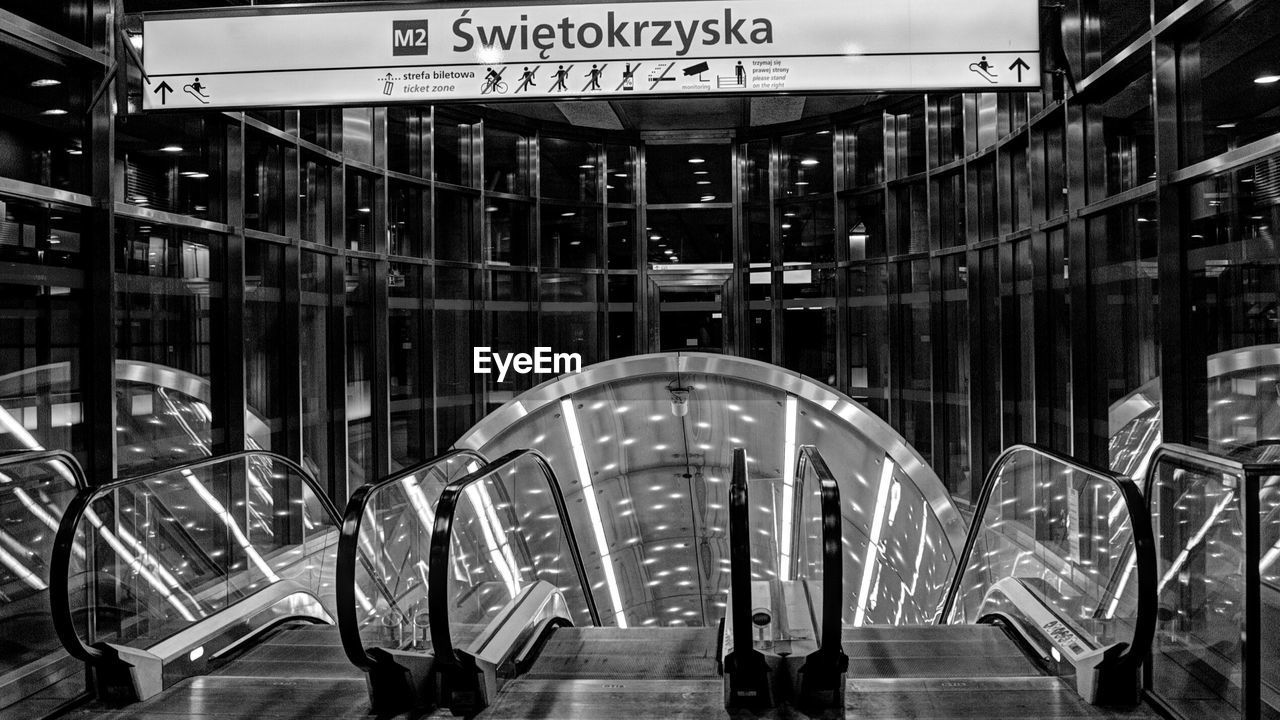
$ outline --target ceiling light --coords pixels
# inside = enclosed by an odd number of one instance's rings
[[[788,223],[784,223],[779,226],[783,229],[789,229],[793,226],[792,225]]]
[[[810,183],[806,181],[801,180],[803,181],[798,181],[794,184],[797,186],[806,186]]]
[[[661,236],[659,235],[654,234],[649,236],[649,239],[653,241],[657,241],[661,239]]]
[[[177,145],[170,144],[172,145],[167,145],[159,149],[163,152],[176,153],[181,153],[185,149],[181,146]]]
[[[572,217],[577,213],[571,212],[563,212],[565,213],[561,213],[561,217]]]
[[[204,179],[209,177],[209,174],[205,172],[193,171],[185,171],[179,174],[185,178],[198,179]]]
[[[820,161],[814,158],[805,158],[799,163],[803,166],[814,166],[818,165]]]
[[[698,157],[693,157],[688,159],[689,164],[700,164],[705,163],[705,159]]]
[[[700,200],[702,202],[710,202],[716,199],[716,195],[703,195]]]
[[[580,165],[579,166],[580,169],[592,169],[596,166],[590,164],[585,163]]]
[[[367,207],[361,207],[357,209],[357,212],[364,213],[369,213],[371,212],[371,208]]]
[[[62,84],[60,80],[49,78],[42,78],[31,81],[30,86],[34,88],[39,88],[56,86]]]
[[[45,110],[40,113],[44,115],[57,116],[65,115],[69,112],[67,110],[60,108],[53,108]]]
[[[1217,128],[1222,129],[1232,129],[1236,127],[1238,123],[1234,122],[1226,122],[1217,125]]]
[[[1263,75],[1255,78],[1253,83],[1260,84],[1272,84],[1280,82],[1280,75],[1271,74],[1267,75]]]
[[[77,156],[82,155],[83,151],[79,148],[68,148],[66,152],[68,155]]]
[[[625,178],[629,177],[627,173],[615,173],[614,176],[618,178]]]
[[[700,180],[695,182],[698,185],[708,185],[712,183],[708,180]]]

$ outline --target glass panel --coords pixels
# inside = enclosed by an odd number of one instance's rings
[[[285,446],[286,414],[284,360],[280,339],[285,328],[284,281],[284,246],[246,238],[245,250],[244,302],[245,306],[244,339],[246,398],[245,416],[247,448],[280,452]]]
[[[223,370],[218,361],[223,323],[222,237],[130,220],[119,220],[116,235],[117,261],[117,360],[129,370],[116,372],[118,472],[123,475],[179,464],[212,453],[222,447],[225,419],[214,401]]]
[[[926,171],[926,129],[923,99],[916,99],[907,104],[896,114],[891,116],[892,120],[890,125],[893,129],[893,144],[896,155],[896,178]]]
[[[780,151],[780,183],[777,194],[781,197],[794,197],[831,192],[834,174],[832,167],[832,134],[828,129],[819,131],[797,135],[785,135],[781,138]]]
[[[518,194],[529,194],[528,180],[529,170],[528,153],[527,149],[529,141],[517,133],[489,127],[484,129],[484,151],[485,191]]]
[[[835,230],[834,207],[829,199],[814,201],[780,202],[778,208],[780,215],[779,238],[782,248],[784,262],[802,261],[813,262],[833,262],[835,258]]]
[[[849,272],[849,336],[850,394],[882,418],[888,418],[889,341],[889,319],[887,266],[883,264],[866,264],[853,266]]]
[[[689,209],[685,210],[652,210],[648,212],[649,229],[648,260],[652,263],[732,263],[732,215],[730,210],[710,209]]]
[[[1196,439],[1218,451],[1280,436],[1280,430],[1268,416],[1275,404],[1263,400],[1274,397],[1275,361],[1262,354],[1246,363],[1267,373],[1238,382],[1231,378],[1214,379],[1229,365],[1237,364],[1230,356],[1251,357],[1252,353],[1227,353],[1239,349],[1266,350],[1258,347],[1280,342],[1280,330],[1273,309],[1280,300],[1280,249],[1275,240],[1275,228],[1280,227],[1280,206],[1275,199],[1275,188],[1280,180],[1280,155],[1196,183],[1187,188],[1183,205],[1189,238],[1184,242],[1189,293],[1185,310],[1191,341],[1186,353],[1204,370],[1190,376],[1196,387],[1190,396],[1203,404],[1200,412],[1192,411]]]
[[[437,112],[434,117],[433,129],[434,133],[434,177],[438,181],[461,185],[472,185],[472,152],[474,124],[467,123],[443,113]]]
[[[542,247],[540,263],[543,268],[595,268],[600,266],[600,212],[599,208],[559,205],[544,202],[541,209],[542,227]]]
[[[450,338],[450,342],[433,342],[436,373],[436,425],[438,432],[437,447],[448,447],[475,422],[474,402],[478,384],[472,368],[472,348],[475,344],[480,315],[473,301],[479,298],[474,294],[472,271],[458,268],[437,267],[434,306],[434,336],[438,338]]]
[[[606,198],[608,203],[635,203],[634,192],[634,160],[635,150],[630,146],[608,145],[606,149],[607,166],[606,177]]]
[[[1149,72],[1140,76],[1123,90],[1099,105],[1087,109],[1090,170],[1090,199],[1095,201],[1155,180],[1155,131],[1152,104],[1152,80]]]
[[[245,132],[245,196],[244,219],[247,228],[280,235],[285,234],[286,205],[284,195],[284,147],[270,135],[249,127]]]
[[[372,262],[348,258],[346,262],[345,287],[346,343],[346,414],[347,424],[349,489],[373,480],[375,461],[374,453],[375,443],[372,410],[374,366],[374,317],[372,285]],[[350,490],[333,497],[338,501],[344,502]]]
[[[1240,718],[1242,660],[1244,651],[1241,614],[1244,610],[1243,527],[1239,501],[1241,477],[1168,459],[1159,462],[1150,489],[1156,543],[1161,619],[1156,631],[1152,654],[1151,689],[1186,717],[1209,718]]]
[[[916,182],[893,188],[893,198],[896,208],[897,239],[895,254],[902,254],[923,252],[929,250],[929,223],[926,187],[924,182]]]
[[[0,572],[0,634],[4,639],[4,652],[0,654],[0,675],[17,671],[61,650],[62,646],[55,634],[48,601],[49,567],[54,536],[63,513],[78,488],[78,473],[61,458],[42,455],[25,459],[0,457],[0,525],[3,529],[4,551]],[[81,691],[84,681],[73,680]],[[22,692],[33,692],[39,688],[24,688]]]
[[[583,141],[549,137],[542,137],[539,160],[540,178],[540,193],[542,197],[583,202],[595,202],[599,200],[599,162],[597,145]]]
[[[388,278],[388,342],[390,350],[387,356],[389,380],[390,420],[390,449],[392,468],[402,468],[424,459],[431,451],[424,446],[425,434],[424,409],[430,401],[428,360],[422,338],[425,312],[423,308],[422,266],[391,263]]]
[[[303,352],[298,358],[301,387],[301,419],[303,466],[320,478],[327,479],[326,492],[331,496],[345,496],[345,488],[338,487],[332,463],[334,430],[330,352]],[[303,251],[300,262],[300,306],[299,346],[303,348],[328,348],[331,336],[330,328],[334,314],[331,297],[332,259],[327,255]]]
[[[371,252],[375,251],[374,236],[374,212],[382,204],[377,196],[378,182],[374,177],[366,174],[348,170],[346,174],[346,229],[345,241],[347,249]]]
[[[634,211],[610,208],[607,213],[608,268],[613,269],[635,269],[640,244],[637,232]]]
[[[965,254],[959,253],[941,257],[942,284],[941,323],[942,363],[939,369],[940,391],[936,399],[937,423],[939,435],[937,446],[940,456],[935,464],[943,482],[955,497],[967,499],[972,496],[970,456],[970,340],[969,335],[968,268]]]
[[[928,462],[932,456],[932,426],[931,422],[932,384],[931,304],[929,294],[929,260],[919,260],[898,264],[898,294],[895,306],[903,351],[897,358],[898,385],[895,400],[899,401],[899,420],[896,425],[907,439]]]
[[[944,248],[966,244],[966,205],[964,175],[964,171],[957,171],[934,180],[934,191],[937,201],[936,231],[937,235],[937,247]]]
[[[451,569],[447,586],[449,634],[455,648],[464,649],[522,588],[539,581],[549,582],[561,591],[576,625],[591,625],[587,596],[590,590],[581,585],[571,552],[571,539],[566,531],[568,519],[560,515],[553,493],[558,491],[554,477],[526,453],[470,484],[460,497],[454,514],[448,560]]]
[[[387,154],[388,170],[420,177],[428,177],[431,164],[430,124],[429,113],[423,108],[387,107]]]
[[[928,96],[932,107],[937,137],[937,146],[934,153],[933,166],[945,165],[965,155],[964,95],[956,94],[942,97]]]
[[[223,219],[222,145],[221,136],[225,134],[225,126],[216,119],[204,119],[198,116],[177,116],[167,117],[139,116],[117,123],[116,152],[124,168],[124,200],[131,204],[218,221]]]
[[[532,233],[532,207],[531,203],[489,197],[484,210],[484,235],[486,258],[490,263],[528,266],[534,264],[531,255],[533,250]]]
[[[846,131],[845,146],[846,187],[873,185],[884,182],[884,123],[881,118],[851,127]]]
[[[332,196],[333,179],[337,170],[318,156],[304,154],[302,159],[300,201],[300,235],[303,240],[322,245],[329,245],[332,229]]]
[[[357,533],[357,550],[367,562],[360,563],[356,581],[357,614],[364,646],[400,650],[430,651],[427,601],[429,554],[437,501],[444,486],[480,468],[475,458],[468,455],[451,455],[446,459],[382,483],[368,496]]]
[[[975,522],[976,541],[953,588],[959,590],[947,622],[974,623],[987,612],[1003,606],[1002,588],[1012,580],[1030,591],[1084,633],[1085,639],[1098,649],[1116,643],[1132,643],[1138,608],[1138,583],[1129,511],[1118,483],[1129,481],[1114,479],[1026,448],[1011,452],[993,471],[994,481]]]
[[[769,140],[754,140],[739,147],[745,163],[745,185],[747,193],[747,201],[751,203],[761,203],[766,202],[771,198],[769,171]]]
[[[885,227],[884,202],[883,194],[878,191],[870,193],[856,195],[844,200],[846,229],[849,246],[849,259],[855,261],[882,258],[886,255],[887,241]]]
[[[425,257],[425,249],[427,245],[426,226],[424,218],[427,189],[419,185],[393,180],[390,185],[388,218],[389,246],[388,250],[390,254],[417,258]]]
[[[339,518],[293,465],[276,456],[258,453],[176,468],[96,495],[77,528],[72,564],[70,601],[73,615],[93,624],[93,636],[81,639],[146,648],[256,593],[282,588],[289,589],[295,615],[322,619],[335,616],[333,577]]]
[[[1183,134],[1183,164],[1188,165],[1280,132],[1280,61],[1275,50],[1280,44],[1280,5],[1272,2],[1250,3],[1237,17],[1205,34],[1202,39],[1188,41],[1179,47],[1179,124]]]
[[[435,195],[435,206],[433,216],[435,227],[434,238],[436,259],[470,262],[474,259],[475,228],[474,209],[476,202],[472,197],[459,192],[437,189]]]
[[[6,68],[0,87],[0,97],[4,102],[4,111],[0,119],[0,176],[46,186],[79,192],[87,192],[87,130],[84,109],[88,95],[92,90],[87,81],[92,74],[87,66],[62,64],[26,53],[11,44],[0,45],[0,67]],[[31,7],[48,5],[51,9],[58,4],[27,0],[23,3]]]
[[[651,145],[646,146],[647,199],[650,205],[659,204],[718,202],[731,202],[730,145]]]
[[[1095,451],[1091,458],[1100,465],[1112,468],[1124,450],[1123,446],[1108,448],[1111,438],[1119,428],[1112,428],[1110,420],[1114,407],[1159,374],[1159,339],[1156,314],[1158,307],[1157,264],[1157,208],[1153,201],[1111,210],[1088,221],[1089,249],[1088,253],[1091,325],[1096,331],[1090,343],[1093,360],[1090,424]]]

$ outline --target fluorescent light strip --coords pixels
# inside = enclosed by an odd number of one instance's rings
[[[515,563],[499,542],[495,534],[500,527],[487,492],[480,482],[466,488],[465,492],[474,508],[478,509],[481,516],[479,523],[491,561],[501,575],[511,598],[515,597],[521,588],[515,572]]]
[[[47,584],[37,575],[28,568],[19,560],[0,546],[0,564],[7,566],[15,576],[36,591],[42,591],[48,588]],[[18,542],[6,533],[0,532],[0,538],[4,543],[22,547]]]
[[[618,585],[604,531],[600,512],[592,483],[574,407],[571,398],[561,398],[562,417],[568,432],[577,472],[593,533],[601,559],[607,587],[618,627],[624,628],[628,627],[624,612]],[[585,592],[590,592],[590,588],[584,588]]]
[[[880,482],[864,563],[854,620],[854,625],[859,627],[864,624],[866,611],[869,601],[868,597],[871,587],[873,576],[877,565],[876,561],[881,535],[883,531],[884,519],[894,467],[892,459],[886,454],[883,459]]]
[[[795,395],[786,395],[783,458],[783,487],[782,508],[778,538],[780,550],[779,579],[783,581],[789,581],[792,549],[793,511],[793,498],[795,482],[797,400]]]

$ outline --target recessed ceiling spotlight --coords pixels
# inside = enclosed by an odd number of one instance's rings
[[[688,159],[689,164],[701,164],[705,162],[705,159],[698,157],[693,157]]]
[[[57,86],[62,84],[60,80],[49,78],[42,78],[31,81],[30,86],[34,88],[39,88]]]
[[[161,147],[160,149],[162,152],[175,153],[180,153],[184,151],[183,147],[175,144],[172,144]]]
[[[805,158],[799,163],[803,166],[813,166],[818,165],[820,161],[815,158]]]
[[[51,108],[44,111],[40,114],[54,116],[59,116],[68,114],[67,110],[60,108]]]
[[[1270,74],[1256,77],[1253,81],[1257,84],[1272,84],[1280,82],[1280,75]]]

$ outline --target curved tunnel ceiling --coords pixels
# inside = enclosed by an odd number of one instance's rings
[[[728,489],[733,448],[746,447],[752,484],[753,563],[760,578],[780,572],[763,548],[776,537],[787,537],[782,489],[792,482],[796,447],[815,444],[840,482],[844,518],[846,621],[873,623],[928,622],[933,615],[964,538],[964,523],[936,475],[893,429],[854,400],[800,374],[753,360],[706,353],[662,353],[608,361],[533,388],[490,414],[455,444],[496,457],[515,449],[534,448],[545,454],[563,486],[603,620],[632,625],[713,625],[723,614],[728,580]],[[687,416],[673,414],[671,388],[691,388]]]

